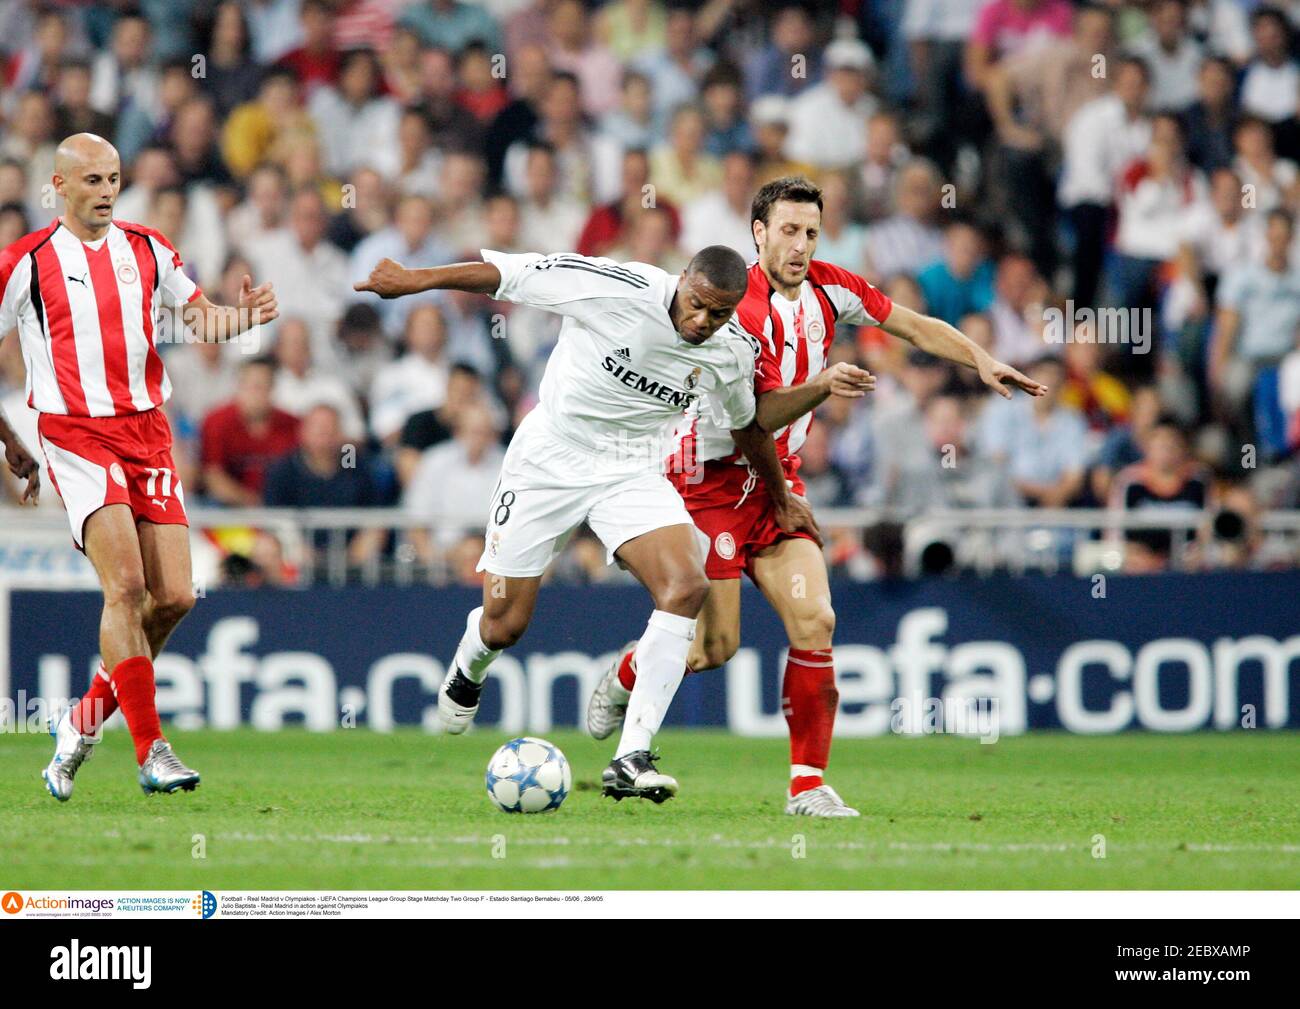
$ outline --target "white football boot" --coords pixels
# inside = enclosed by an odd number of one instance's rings
[[[829,818],[856,817],[860,816],[859,810],[846,805],[830,785],[823,785],[808,789],[791,798],[788,794],[785,809],[785,814]]]
[[[75,776],[79,768],[92,754],[94,745],[100,741],[101,735],[90,736],[84,735],[72,725],[71,718],[72,709],[68,708],[50,729],[50,735],[55,739],[56,747],[54,755],[50,763],[42,773],[42,777],[50,794],[60,802],[66,802],[72,797]]]
[[[171,793],[177,790],[192,791],[200,782],[200,776],[198,772],[186,766],[177,758],[168,742],[163,739],[158,739],[153,742],[139,773],[139,782],[145,795],[150,795],[156,792]]]
[[[597,740],[604,740],[623,725],[630,693],[619,680],[618,673],[624,657],[634,650],[637,643],[635,639],[624,646],[617,654],[590,699],[586,714],[586,726],[590,735]]]
[[[446,732],[453,735],[464,733],[472,724],[476,715],[483,685],[474,683],[457,666],[453,666],[442,682],[438,695],[438,712]]]

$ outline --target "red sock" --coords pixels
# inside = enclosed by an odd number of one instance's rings
[[[84,735],[93,736],[97,734],[104,723],[120,707],[112,691],[105,668],[101,664],[85,694],[71,712],[71,721],[73,726]]]
[[[620,683],[624,688],[631,691],[636,683],[636,674],[633,665],[634,648],[624,655],[619,667],[617,676]]]
[[[150,659],[140,656],[122,660],[111,673],[111,684],[135,744],[137,763],[142,765],[154,740],[163,738],[155,700],[155,683],[154,670]]]
[[[833,728],[839,697],[835,682],[831,648],[811,650],[790,648],[782,682],[782,706],[789,728],[791,747],[791,763],[812,769],[825,769],[828,765]],[[794,777],[791,782],[791,795],[823,784],[820,774],[805,774]]]

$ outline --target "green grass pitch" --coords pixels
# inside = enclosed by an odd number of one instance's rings
[[[561,810],[544,816],[505,815],[489,805],[482,772],[503,735],[486,728],[455,739],[404,731],[385,736],[360,729],[331,733],[173,732],[177,752],[204,775],[196,792],[145,798],[138,789],[128,737],[114,731],[81,771],[71,803],[51,800],[38,775],[51,753],[48,736],[16,734],[0,736],[0,889],[287,889],[1284,888],[1300,887],[1300,734],[1257,731],[1228,734],[1079,736],[1032,734],[987,745],[953,736],[836,741],[831,782],[864,813],[856,820],[818,821],[783,816],[782,795],[788,760],[785,740],[749,740],[717,732],[671,731],[659,736],[664,768],[681,780],[680,797],[663,805],[602,799],[596,784],[610,747],[566,730],[549,734],[574,764],[575,788]],[[195,835],[202,835],[207,858],[194,858]]]

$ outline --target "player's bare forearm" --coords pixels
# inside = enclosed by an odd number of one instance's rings
[[[875,377],[867,371],[845,362],[840,362],[824,370],[812,380],[796,386],[772,389],[759,395],[757,399],[757,421],[765,431],[776,431],[814,409],[831,396],[847,398],[861,398],[874,389]]]
[[[1047,387],[1029,378],[1013,367],[996,360],[977,344],[954,327],[940,319],[923,315],[896,303],[882,327],[885,331],[909,342],[921,350],[947,360],[975,369],[984,383],[1000,395],[1009,399],[1012,394],[1009,386],[1020,389],[1033,397],[1042,396],[1047,392]]]
[[[409,269],[386,257],[376,265],[366,280],[354,284],[354,291],[371,292],[387,299],[433,290],[454,290],[489,295],[498,291],[502,279],[499,269],[491,263],[477,262],[466,262],[434,267]]]
[[[38,503],[40,486],[39,466],[10,424],[4,411],[0,407],[0,447],[3,447],[6,464],[13,475],[19,479],[27,481],[19,503]]]
[[[250,276],[244,275],[238,302],[235,306],[216,305],[201,294],[185,311],[186,322],[203,342],[225,342],[256,326],[272,322],[278,315],[278,304],[271,284],[267,282],[253,288]]]

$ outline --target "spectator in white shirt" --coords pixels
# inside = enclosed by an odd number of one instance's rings
[[[817,258],[841,267],[857,274],[862,274],[866,258],[866,227],[851,219],[852,200],[849,181],[845,172],[836,171],[824,173],[821,179],[823,205],[820,232],[817,245]],[[752,258],[752,252],[745,258]]]
[[[337,88],[330,86],[321,87],[311,97],[308,108],[320,134],[326,172],[343,177],[360,166],[373,167],[389,180],[395,179],[398,171],[400,109],[396,101],[379,93],[381,69],[374,52],[367,49],[352,50],[344,56]]]
[[[395,341],[403,329],[407,318],[414,307],[421,304],[442,304],[445,296],[442,291],[429,291],[398,299],[384,300],[369,292],[354,292],[351,284],[366,279],[376,264],[385,258],[423,267],[442,265],[456,260],[455,253],[438,239],[434,232],[434,213],[429,201],[419,195],[408,195],[398,202],[392,225],[367,237],[356,246],[350,258],[347,301],[370,303],[379,311],[389,338]]]
[[[339,374],[318,369],[312,364],[310,328],[304,320],[293,317],[279,319],[276,331],[274,355],[278,364],[272,394],[273,406],[302,419],[315,405],[328,405],[336,412],[344,437],[355,442],[365,438],[365,427],[357,399]]]
[[[254,274],[274,284],[282,314],[302,317],[311,324],[313,336],[313,358],[323,367],[331,369],[336,363],[332,339],[334,327],[341,317],[349,291],[347,258],[343,252],[324,238],[328,220],[323,198],[317,188],[303,187],[295,193],[290,203],[287,228],[268,234],[248,252],[255,267]]]
[[[827,70],[827,79],[794,100],[791,106],[791,128],[786,147],[786,155],[793,159],[809,162],[820,168],[853,167],[860,163],[866,151],[866,123],[877,107],[877,101],[867,88],[874,63],[871,52],[860,40],[844,38],[836,40],[826,47],[824,59]]]
[[[128,101],[148,109],[155,108],[158,102],[158,77],[150,59],[152,34],[148,21],[139,11],[122,13],[113,24],[109,49],[96,57],[92,70],[91,104],[98,112],[117,116]]]
[[[545,254],[574,251],[587,215],[587,207],[561,190],[555,149],[545,142],[535,141],[528,146],[525,173],[525,194],[518,204],[520,217],[521,242],[526,248]]]
[[[375,378],[369,397],[371,432],[386,445],[395,444],[406,420],[417,411],[436,409],[445,399],[449,368],[446,350],[447,338],[445,321],[441,309],[432,305],[422,304],[413,309],[407,318],[404,337],[407,353],[380,369]]]
[[[1244,185],[1251,187],[1242,194],[1249,193],[1253,198],[1253,209],[1266,213],[1300,195],[1300,173],[1295,162],[1276,156],[1272,129],[1261,119],[1249,116],[1239,119],[1233,135],[1235,154],[1233,166]]]
[[[1252,13],[1251,26],[1256,48],[1256,57],[1249,65],[1242,83],[1240,99],[1242,110],[1271,123],[1278,123],[1295,115],[1300,84],[1300,69],[1290,55],[1291,27],[1286,18],[1276,7],[1260,6]]]
[[[489,510],[504,458],[497,427],[490,410],[476,403],[462,411],[454,422],[454,438],[435,445],[423,454],[403,495],[403,506],[407,513],[429,521],[434,533],[426,529],[411,530],[411,541],[421,559],[427,563],[462,537],[467,531],[481,528]]]
[[[1020,369],[1056,349],[1045,344],[1043,337],[1044,304],[1050,293],[1030,258],[1023,253],[1009,252],[999,259],[995,281],[995,299],[988,309],[994,332],[994,345],[990,352],[998,359]]]
[[[1184,111],[1196,100],[1198,93],[1198,71],[1204,54],[1201,47],[1188,33],[1186,0],[1158,0],[1149,16],[1150,32],[1130,47],[1131,52],[1145,60],[1152,74],[1151,101],[1154,108]]]
[[[722,160],[722,185],[720,189],[696,198],[684,207],[682,246],[689,249],[699,249],[712,244],[719,244],[734,248],[747,262],[756,255],[752,236],[751,199],[754,191],[755,167],[752,155],[743,151],[731,151]]]
[[[1070,215],[1077,236],[1073,260],[1074,276],[1073,300],[1079,305],[1094,307],[1106,246],[1107,212],[1113,201],[1119,172],[1146,149],[1150,139],[1150,122],[1144,111],[1149,90],[1150,74],[1143,60],[1126,56],[1114,68],[1114,93],[1085,104],[1074,115],[1066,126],[1063,143],[1063,164],[1057,196],[1059,205]]]
[[[265,162],[257,167],[247,180],[245,186],[245,199],[226,216],[226,230],[235,249],[245,255],[269,234],[283,227],[287,216],[288,188],[283,169],[271,162]]]
[[[893,194],[894,212],[883,220],[868,225],[864,249],[866,260],[865,277],[874,284],[880,285],[899,274],[915,275],[924,267],[942,257],[944,249],[943,232],[936,222],[940,208],[940,187],[943,180],[935,166],[925,159],[915,158],[901,169],[896,176]]]

